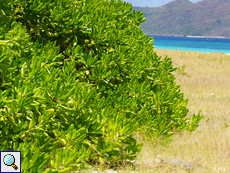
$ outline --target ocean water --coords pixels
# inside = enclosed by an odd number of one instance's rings
[[[230,54],[230,39],[222,38],[209,38],[191,37],[163,36],[158,36],[150,35],[150,37],[154,37],[154,40],[153,45],[158,49],[164,49],[179,50],[188,51],[207,52],[211,52],[226,53]]]

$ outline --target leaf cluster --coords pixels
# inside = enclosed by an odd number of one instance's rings
[[[155,138],[161,136],[167,137],[173,134],[173,130],[180,131],[185,130],[194,131],[202,117],[200,114],[193,116],[191,120],[184,117],[188,114],[187,103],[175,82],[175,77],[170,73],[176,70],[172,65],[171,59],[167,57],[163,59],[153,52],[153,41],[150,37],[146,37],[140,28],[140,24],[145,20],[142,13],[138,11],[132,11],[132,5],[125,2],[112,0],[108,1],[102,0],[97,1],[87,0],[78,1],[68,0],[13,0],[7,4],[11,7],[12,11],[4,11],[10,18],[0,30],[0,146],[0,150],[9,151],[22,151],[22,172],[67,172],[89,167],[97,163],[104,165],[112,164],[121,161],[134,160],[137,152],[141,151],[142,143],[138,144],[132,133],[138,131]]]

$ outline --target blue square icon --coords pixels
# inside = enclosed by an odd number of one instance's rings
[[[1,158],[0,165],[0,173],[21,173],[21,151],[0,151]]]

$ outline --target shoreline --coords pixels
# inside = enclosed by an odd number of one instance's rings
[[[166,35],[151,34],[146,34],[144,35],[155,36],[166,36],[181,37],[187,37],[202,38],[219,38],[226,39],[230,39],[230,37],[226,37],[216,36],[191,36],[187,35],[189,36],[183,35],[170,35],[164,34]]]
[[[204,53],[209,53],[207,54],[213,53],[217,53],[222,54],[219,52],[201,52],[190,50],[188,50],[193,52]],[[165,50],[179,51],[188,52],[188,51],[180,50],[166,49]],[[225,54],[230,56],[230,53],[226,53],[222,52]],[[165,49],[153,48],[156,49],[163,50]]]
[[[189,37],[202,38],[221,38],[230,39],[230,38],[225,37],[221,37],[209,36],[186,36],[184,37]]]

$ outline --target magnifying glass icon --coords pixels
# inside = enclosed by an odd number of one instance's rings
[[[13,155],[9,154],[8,154],[4,156],[3,160],[4,164],[8,166],[12,166],[16,171],[18,168],[14,163],[15,163],[15,159]]]

